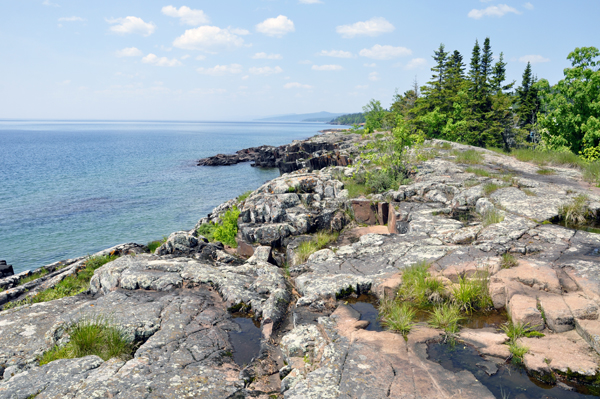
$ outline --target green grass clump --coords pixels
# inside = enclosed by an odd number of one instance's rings
[[[162,244],[166,243],[166,242],[168,238],[167,236],[164,236],[162,240],[158,240],[152,241],[147,244],[148,250],[149,248],[150,253],[154,253]]]
[[[219,241],[234,248],[237,248],[237,243],[235,239],[238,231],[238,219],[240,211],[237,207],[233,207],[225,212],[225,213],[221,218],[221,224],[217,225],[213,235],[214,241]]]
[[[523,359],[523,356],[529,351],[528,347],[523,346],[516,342],[511,342],[513,343],[509,343],[509,350],[512,355],[512,362],[515,363],[522,363]]]
[[[518,265],[518,262],[516,258],[511,254],[507,252],[503,254],[501,258],[500,265],[502,269],[508,269],[514,267]]]
[[[405,336],[410,332],[414,324],[414,320],[416,315],[416,311],[409,303],[396,301],[383,301],[380,307],[381,324],[389,330],[401,333]]]
[[[469,167],[464,170],[469,173],[473,173],[477,175],[478,176],[485,177],[489,177],[491,176],[490,172],[480,168]]]
[[[482,224],[486,227],[492,224],[501,223],[504,219],[504,215],[498,210],[494,208],[494,209],[490,210],[483,214],[483,219]]]
[[[582,166],[584,180],[597,186],[600,187],[600,161],[597,161],[588,163]]]
[[[458,332],[458,323],[465,318],[461,316],[460,308],[455,304],[444,303],[444,304],[435,307],[428,322],[433,328],[443,329],[446,333],[451,334]]]
[[[452,295],[454,299],[454,303],[458,306],[458,308],[466,312],[471,312],[474,310],[485,309],[489,308],[492,304],[491,298],[489,294],[489,276],[487,272],[483,271],[479,271],[472,278],[460,277],[458,286],[454,287],[452,291]]]
[[[499,189],[504,187],[505,186],[494,183],[486,183],[483,187],[484,193],[487,197],[488,196]]]
[[[203,223],[197,230],[197,235],[202,236],[209,240],[210,241],[214,241],[214,233],[216,229],[217,225],[212,223]]]
[[[432,277],[428,270],[431,265],[426,262],[421,262],[404,269],[402,276],[402,284],[398,291],[398,297],[406,301],[410,301],[421,307],[426,307],[436,303],[442,302],[445,295],[445,288],[441,280]]]
[[[436,143],[438,144],[434,145],[434,148],[445,150],[450,150],[452,149],[452,145],[450,143],[446,142],[441,142],[443,143]]]
[[[555,174],[555,171],[553,169],[543,168],[537,170],[537,174],[544,175],[551,175]]]
[[[518,343],[518,339],[524,337],[543,337],[544,334],[532,329],[537,326],[530,327],[529,323],[524,324],[518,323],[513,323],[511,319],[509,322],[501,326],[502,331],[509,337],[508,346],[509,344],[509,349],[513,357],[513,362],[518,363],[522,362],[523,355],[528,352],[528,348],[523,346]]]
[[[336,241],[339,236],[339,232],[335,232],[321,231],[316,234],[311,240],[302,242],[296,250],[296,258],[295,260],[297,264],[305,263],[312,254],[324,248],[331,243]]]
[[[30,275],[26,277],[20,279],[18,285],[22,285],[35,280],[44,276],[48,274],[49,273],[47,269],[43,268],[37,272]]]
[[[468,188],[476,186],[482,183],[476,180],[467,180],[463,182],[463,185]]]
[[[479,164],[483,163],[483,156],[478,152],[474,150],[460,151],[457,150],[452,152],[456,157],[454,162],[465,164]]]
[[[120,358],[124,360],[131,359],[136,346],[127,337],[123,330],[109,322],[107,319],[101,316],[81,319],[68,330],[70,340],[65,346],[61,347],[56,346],[43,354],[40,360],[40,366],[59,359],[69,359],[95,355],[106,361],[112,358]]]
[[[589,216],[590,212],[588,205],[588,197],[584,194],[580,194],[574,198],[572,202],[565,204],[561,205],[558,210],[559,215],[564,222],[569,225],[584,224]]]
[[[369,194],[370,194],[370,190],[367,188],[365,184],[361,184],[353,181],[351,180],[347,180],[345,181],[344,182],[344,188],[348,190],[349,199],[350,198],[356,198],[361,196],[365,196]]]
[[[522,191],[528,196],[532,196],[534,197],[538,195],[533,191],[529,189],[525,188],[521,188],[521,192]]]
[[[237,202],[240,203],[244,202],[252,193],[253,191],[250,190],[245,192],[244,193],[237,197]]]
[[[532,149],[522,148],[524,149],[514,149],[511,153],[514,157],[521,161],[534,163],[540,165],[552,164],[555,165],[564,165],[574,167],[584,167],[585,161],[570,151],[540,151]]]
[[[2,306],[4,310],[27,304],[45,302],[70,296],[73,296],[86,291],[89,289],[89,283],[94,273],[94,271],[105,264],[118,258],[118,255],[108,255],[104,256],[98,256],[90,257],[85,263],[85,268],[74,275],[69,276],[65,278],[54,287],[40,292],[34,296],[25,298],[19,301],[10,302]]]

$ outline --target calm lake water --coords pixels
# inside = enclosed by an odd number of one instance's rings
[[[138,122],[0,121],[0,259],[6,259],[18,272],[60,260],[84,255],[125,242],[146,243],[178,230],[188,230],[217,205],[278,176],[278,170],[253,168],[247,163],[224,167],[199,167],[194,163],[197,159],[220,153],[232,153],[239,149],[266,144],[280,145],[311,136],[330,125],[309,123],[215,122]]]

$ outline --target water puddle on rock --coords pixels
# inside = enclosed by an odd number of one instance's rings
[[[343,300],[344,305],[346,303],[361,314],[360,320],[364,320],[369,321],[369,324],[365,330],[370,331],[384,331],[384,329],[379,322],[378,317],[379,313],[378,308],[378,299],[373,295],[362,294],[355,298],[350,297]]]
[[[236,364],[243,366],[249,364],[254,357],[259,355],[261,344],[262,334],[259,323],[250,318],[245,315],[239,315],[233,314],[233,321],[240,326],[240,332],[232,331],[229,332],[230,343],[231,343],[234,349],[233,354],[233,358]]]
[[[505,310],[500,311],[496,310],[489,310],[491,311],[479,312],[475,312],[467,317],[465,320],[460,323],[461,327],[466,328],[475,329],[479,329],[483,328],[490,327],[500,328],[501,325],[508,322],[508,316]]]
[[[440,364],[446,369],[456,373],[466,369],[470,372],[499,399],[569,399],[592,398],[600,396],[600,389],[577,384],[561,382],[557,385],[549,385],[529,377],[524,369],[510,364],[497,364],[481,357],[475,349],[466,345],[458,343],[454,345],[437,343],[429,343],[428,348],[429,360]]]
[[[592,233],[600,234],[600,222],[596,221],[587,224],[581,225],[572,225],[567,223],[563,221],[558,221],[560,222],[553,223],[569,229],[578,230],[584,231]],[[596,256],[600,256],[599,252]]]

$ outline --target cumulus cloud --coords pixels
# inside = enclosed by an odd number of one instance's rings
[[[244,35],[248,35],[251,33],[248,30],[239,28],[234,28],[228,27],[227,29],[232,33],[234,34],[243,36]]]
[[[249,73],[255,75],[264,75],[266,76],[283,72],[283,69],[278,66],[277,66],[273,68],[271,67],[253,67],[249,69]]]
[[[293,22],[285,16],[281,15],[275,18],[270,18],[256,25],[256,30],[268,36],[281,37],[288,33],[295,31],[295,27]]]
[[[184,34],[174,40],[173,45],[178,48],[190,50],[207,50],[217,48],[230,48],[239,47],[244,44],[244,39],[227,29],[222,29],[215,26],[202,26],[200,27],[186,30]]]
[[[333,50],[329,51],[323,50],[321,52],[316,54],[316,55],[321,56],[326,56],[340,58],[352,58],[353,54],[350,52],[339,50]]]
[[[485,16],[490,16],[501,17],[509,13],[520,14],[520,12],[514,8],[509,6],[505,4],[500,4],[497,6],[490,6],[484,9],[473,9],[468,13],[468,17],[476,19],[479,19]]]
[[[355,23],[351,25],[343,25],[336,27],[336,32],[340,34],[344,38],[352,38],[356,36],[376,36],[394,31],[395,27],[383,17],[376,17],[369,20]]]
[[[519,58],[519,61],[525,63],[529,62],[532,64],[549,62],[551,60],[540,55],[526,55]]]
[[[74,16],[70,17],[62,17],[57,20],[60,22],[78,22],[76,21],[83,22],[87,20],[85,19],[80,17]]]
[[[313,65],[312,68],[312,70],[323,71],[336,71],[344,69],[341,65]]]
[[[533,10],[534,8],[533,4],[529,2],[528,2],[524,4],[523,7],[529,10]]]
[[[44,0],[42,3],[42,5],[46,6],[57,7],[61,7],[58,4],[50,2],[49,0]]]
[[[129,34],[134,33],[139,34],[143,36],[148,36],[152,34],[156,29],[156,25],[152,22],[146,23],[140,18],[132,16],[128,16],[124,18],[119,18],[107,19],[106,21],[113,26],[109,27],[111,31],[119,34]]]
[[[159,57],[152,53],[142,58],[142,62],[159,66],[173,67],[182,65],[180,61],[176,59],[169,59],[166,57]]]
[[[189,7],[183,6],[178,9],[171,5],[162,8],[161,12],[165,15],[176,18],[180,18],[180,23],[195,26],[211,22],[210,21],[206,14],[201,10],[190,9]]]
[[[286,89],[299,88],[308,89],[312,88],[312,86],[295,82],[291,82],[284,85],[285,90]]]
[[[242,72],[242,66],[238,64],[232,64],[230,65],[217,65],[211,68],[198,68],[197,71],[202,74],[212,75],[215,76],[229,74],[238,74]]]
[[[319,0],[318,0],[299,0],[299,3],[304,4],[319,4],[323,2]]]
[[[199,55],[194,58],[197,60],[205,60],[206,58],[206,56],[204,55]]]
[[[143,55],[142,51],[138,49],[135,47],[128,47],[130,48],[125,48],[116,52],[116,56],[119,57],[132,57],[141,56]]]
[[[254,59],[268,59],[281,60],[283,57],[279,54],[268,54],[264,52],[260,52],[255,54],[251,57]]]
[[[426,66],[427,66],[427,60],[423,58],[413,58],[405,67],[405,69],[410,69],[408,70],[420,68]]]
[[[378,72],[371,72],[368,77],[369,80],[374,81],[378,81],[380,79],[379,76]]]
[[[359,54],[364,57],[380,60],[387,60],[398,57],[403,56],[410,55],[413,53],[410,49],[403,47],[396,47],[388,45],[380,45],[376,44],[370,49],[365,49],[361,50]]]

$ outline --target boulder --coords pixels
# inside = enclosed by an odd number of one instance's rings
[[[510,300],[508,310],[513,323],[518,323],[529,326],[532,330],[543,331],[545,324],[541,314],[537,307],[537,302],[535,298],[522,295],[514,295]]]

